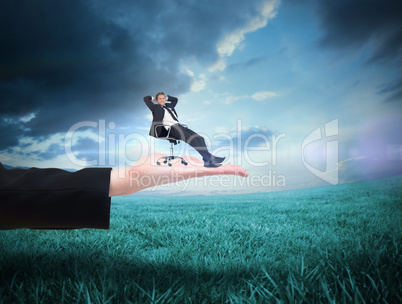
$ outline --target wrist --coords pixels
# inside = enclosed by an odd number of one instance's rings
[[[115,169],[111,170],[110,176],[109,197],[117,196],[126,195],[132,194],[141,190],[145,189],[147,187],[141,187],[140,180],[140,172],[134,167],[124,167],[126,168]]]

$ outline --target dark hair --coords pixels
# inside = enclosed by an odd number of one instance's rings
[[[159,95],[165,95],[164,92],[160,92],[156,94],[155,100],[157,100]]]

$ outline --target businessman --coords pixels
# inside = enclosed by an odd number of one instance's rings
[[[184,141],[195,149],[202,157],[204,163],[204,167],[212,168],[221,166],[222,161],[226,158],[212,155],[207,149],[204,138],[192,130],[183,125],[179,122],[177,113],[175,107],[179,99],[168,95],[167,98],[163,92],[158,92],[155,97],[149,96],[144,96],[144,101],[153,114],[153,119],[150,130],[150,136],[157,137],[166,137],[170,128],[170,137]],[[167,100],[171,103],[166,103]],[[157,104],[153,103],[154,100]]]
[[[171,167],[156,166],[156,160],[165,155],[159,154],[152,154],[141,157],[134,166],[117,169],[107,168],[87,168],[74,172],[53,168],[6,169],[0,162],[0,230],[5,230],[22,228],[39,229],[67,229],[86,228],[109,229],[111,196],[128,195],[161,184],[172,183],[196,177],[227,174],[248,177],[247,171],[235,165],[227,164],[218,168],[206,169],[202,162],[193,157],[186,157],[189,166],[181,164]]]

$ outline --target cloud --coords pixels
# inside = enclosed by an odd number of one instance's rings
[[[242,99],[250,99],[250,98],[255,100],[260,101],[264,100],[278,96],[279,95],[275,92],[271,91],[262,91],[252,94],[251,96],[247,95],[240,95],[234,96],[227,92],[225,93],[215,95],[215,99],[225,104],[231,104],[236,101]]]
[[[0,146],[0,150],[8,148],[14,146],[18,145],[20,135],[24,132],[23,124],[22,122],[18,122],[14,119],[8,118],[7,116],[3,116],[3,118],[0,117],[0,139],[1,137]]]
[[[18,145],[19,139],[27,136],[39,139],[61,132],[65,132],[74,124],[80,121],[96,121],[103,119],[127,125],[141,119],[148,110],[143,104],[142,97],[160,90],[168,91],[178,95],[190,91],[204,90],[206,80],[202,74],[197,77],[179,72],[184,62],[194,60],[208,67],[219,59],[216,47],[220,41],[226,41],[224,48],[228,49],[238,46],[234,38],[239,37],[266,24],[273,11],[269,4],[275,5],[276,1],[257,1],[252,4],[241,0],[213,1],[206,5],[191,1],[161,0],[146,2],[116,0],[80,0],[60,1],[44,0],[39,2],[6,0],[0,2],[0,96],[0,134],[2,138],[0,150]]]
[[[386,96],[384,102],[398,102],[398,104],[401,100],[401,79],[398,79],[393,81],[385,83],[379,87],[380,90],[376,94]]]
[[[34,4],[28,1],[5,1],[0,4],[1,42],[3,46],[0,52],[0,93],[3,101],[0,106],[0,117],[11,117],[16,118],[36,112],[36,118],[26,123],[27,127],[26,132],[19,132],[19,136],[46,136],[56,132],[66,131],[74,122],[106,116],[110,118],[119,115],[126,115],[122,109],[130,106],[134,109],[139,107],[131,102],[138,92],[151,87],[149,79],[152,73],[157,71],[146,66],[150,61],[140,53],[140,42],[133,32],[114,21],[97,13],[88,1],[66,1],[62,2],[44,1]],[[167,77],[162,82],[181,90],[188,86],[188,79],[170,75],[166,72],[160,70],[160,76],[154,77],[153,83],[161,85],[163,76]]]
[[[199,78],[197,81],[195,78],[191,85],[190,90],[192,92],[199,92],[205,89],[206,83],[206,76],[204,74],[200,74]]]
[[[41,152],[37,153],[37,157],[40,159],[44,159],[48,160],[49,159],[53,159],[60,155],[63,155],[65,152],[65,150],[63,146],[59,144],[55,143],[53,143],[43,152]]]
[[[198,92],[203,91],[206,85],[206,78],[205,74],[200,74],[197,81],[197,79],[195,75],[195,73],[188,68],[184,66],[182,66],[181,69],[181,73],[185,74],[192,78],[193,80],[190,87],[190,91],[193,92]]]
[[[280,49],[273,55],[269,56],[265,56],[255,57],[247,60],[243,62],[232,63],[226,67],[226,70],[231,72],[240,71],[244,72],[244,70],[250,68],[254,67],[258,67],[268,62],[274,62],[274,63],[280,60],[281,60],[281,56],[286,52],[287,48],[288,47],[284,47]]]
[[[24,116],[19,119],[21,122],[26,123],[30,121],[36,117],[36,114],[34,113],[30,113]]]
[[[366,46],[370,47],[370,54],[367,63],[379,63],[392,62],[400,57],[401,49],[401,18],[402,4],[400,1],[388,0],[381,1],[375,0],[354,0],[324,1],[314,0],[317,7],[317,15],[320,21],[324,34],[319,43],[322,48],[333,48],[345,50],[359,50]]]
[[[275,92],[269,91],[263,91],[261,92],[257,92],[252,95],[251,96],[252,99],[260,101],[264,100],[278,96],[279,95]]]
[[[253,32],[257,30],[266,26],[268,21],[276,16],[276,10],[279,5],[279,1],[275,0],[269,0],[259,4],[261,5],[258,10],[259,14],[253,18],[244,26],[238,28],[224,36],[217,44],[216,48],[219,58],[215,64],[210,67],[210,71],[213,72],[221,71],[226,68],[225,57],[230,57],[233,53],[241,44],[244,40],[246,34]]]
[[[268,57],[264,57],[258,57],[250,59],[245,62],[230,64],[232,65],[227,66],[227,70],[232,71],[243,70],[249,67],[256,66],[257,66],[264,63],[264,62],[268,60]]]
[[[241,129],[231,130],[232,131],[220,130],[223,131],[214,138],[217,143],[217,147],[233,145],[233,147],[239,147],[244,148],[247,143],[247,147],[259,147],[268,145],[271,141],[272,137],[275,133],[271,130],[267,128],[258,126],[251,127],[242,127]]]
[[[220,57],[227,57],[232,55],[235,49],[239,47],[240,43],[245,39],[245,35],[255,31],[266,26],[268,19],[272,19],[276,14],[275,10],[279,3],[279,1],[267,1],[261,4],[260,14],[255,17],[248,22],[245,27],[239,28],[225,36],[222,40],[219,41],[217,45],[217,51]]]
[[[55,159],[59,155],[64,154],[64,134],[58,133],[50,136],[41,138],[24,137],[18,139],[18,145],[16,145],[7,149],[7,153],[11,155],[25,155],[29,156],[32,160]]]
[[[224,103],[225,104],[230,104],[240,99],[246,99],[250,97],[248,95],[244,95],[234,96],[229,93],[224,93],[215,95],[215,99],[219,101]]]

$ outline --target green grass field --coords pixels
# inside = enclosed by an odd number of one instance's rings
[[[111,230],[90,230],[52,231],[20,230],[0,232],[0,303],[400,303],[402,291],[401,222],[401,176],[378,180],[321,188],[260,194],[194,197],[125,197],[112,199]]]

